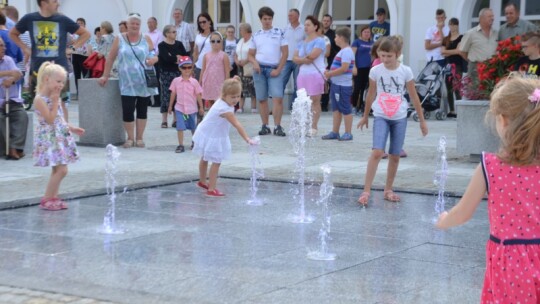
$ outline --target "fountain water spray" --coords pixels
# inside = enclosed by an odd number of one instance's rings
[[[260,138],[261,137],[257,136],[251,139],[254,144],[249,144],[249,149],[251,161],[252,177],[251,175],[250,183],[251,199],[247,203],[248,205],[259,206],[264,205],[264,200],[257,198],[257,194],[259,181],[258,179],[264,177],[264,173],[262,169],[258,167],[261,165],[258,153],[260,145]]]
[[[320,245],[319,249],[308,253],[307,258],[313,260],[335,260],[336,254],[328,252],[328,247],[327,240],[331,239],[328,234],[330,233],[331,227],[331,217],[329,209],[329,205],[333,191],[334,187],[331,178],[331,167],[327,164],[323,164],[321,168],[323,172],[323,182],[320,187],[320,191],[319,192],[320,196],[317,204],[321,206],[322,210],[322,226],[319,233]]]
[[[437,164],[436,171],[433,180],[434,185],[438,186],[438,196],[435,205],[435,222],[441,213],[445,211],[445,196],[444,198],[446,182],[448,174],[448,166],[446,154],[446,139],[443,135],[439,141],[438,151]]]
[[[102,227],[98,231],[99,233],[106,234],[122,234],[126,232],[122,229],[116,226],[115,213],[116,192],[115,194],[116,182],[117,164],[120,154],[117,148],[111,144],[108,144],[106,148],[107,160],[105,168],[106,174],[105,178],[106,180],[106,185],[107,193],[109,196],[109,209],[105,215]]]
[[[294,102],[291,117],[291,121],[289,133],[289,140],[293,146],[293,150],[297,157],[295,169],[295,172],[298,176],[298,182],[297,189],[295,192],[295,198],[299,200],[300,208],[298,214],[290,214],[288,220],[294,223],[312,223],[314,220],[314,216],[306,215],[305,208],[305,150],[306,142],[312,123],[312,100],[308,97],[304,88],[297,91],[297,97]]]

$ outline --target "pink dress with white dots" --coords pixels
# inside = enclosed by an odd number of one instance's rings
[[[485,153],[482,158],[482,163],[488,191],[488,208],[490,227],[490,239],[486,246],[486,269],[481,301],[483,303],[540,303],[540,166],[536,165],[524,166],[513,166],[503,162],[494,154]]]

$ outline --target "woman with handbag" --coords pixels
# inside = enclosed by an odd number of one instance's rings
[[[324,62],[326,46],[324,40],[318,33],[319,27],[322,26],[316,17],[310,15],[306,17],[304,25],[306,36],[305,40],[299,44],[293,58],[293,62],[299,65],[299,70],[297,84],[298,89],[304,88],[312,100],[312,108],[313,114],[312,127],[310,132],[310,136],[316,136],[318,131],[318,123],[321,111],[321,97],[325,90],[325,84],[327,80],[323,73],[325,66]]]
[[[108,57],[107,58],[104,74],[98,81],[102,86],[106,85],[109,78],[113,62],[118,58],[118,64],[117,64],[122,105],[124,126],[128,138],[122,147],[129,148],[134,146],[144,148],[145,144],[143,140],[144,133],[147,121],[147,109],[151,96],[157,95],[157,79],[153,65],[158,62],[151,39],[140,32],[141,18],[139,13],[133,13],[128,16],[127,21],[128,31],[116,37],[115,38]],[[134,112],[136,111],[137,118],[135,122]]]
[[[209,14],[205,12],[198,14],[197,23],[198,33],[195,38],[194,46],[193,51],[193,60],[195,63],[194,79],[200,80],[200,75],[202,68],[204,55],[210,51],[211,51],[211,43],[209,38],[211,33],[215,32],[213,22]]]
[[[238,41],[234,55],[234,61],[238,68],[238,72],[242,82],[242,96],[240,102],[239,112],[243,112],[243,109],[245,98],[251,98],[251,112],[256,114],[256,98],[253,77],[253,66],[248,57],[249,47],[252,41],[252,29],[250,23],[244,23],[239,26],[240,35],[243,37]]]

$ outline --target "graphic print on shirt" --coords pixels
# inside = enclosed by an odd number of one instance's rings
[[[536,75],[540,74],[539,71],[539,66],[538,64],[530,63],[524,63],[526,64],[522,64],[519,68],[519,71],[526,74],[527,75]]]
[[[36,48],[37,52],[36,57],[59,57],[59,23],[55,22],[45,21],[34,21],[33,26],[34,40],[36,44]]]
[[[377,103],[381,108],[386,116],[390,118],[394,116],[398,111],[403,101],[402,99],[405,89],[405,82],[400,80],[399,77],[393,76],[388,77],[390,78],[381,77],[378,86],[384,90],[378,94]]]

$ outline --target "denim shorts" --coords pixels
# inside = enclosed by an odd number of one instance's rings
[[[390,134],[390,147],[387,154],[395,155],[399,155],[402,149],[404,142],[406,132],[407,122],[407,117],[397,120],[390,120],[380,117],[375,117],[373,124],[373,149],[385,150],[387,140]]]
[[[192,114],[183,114],[182,112],[175,110],[176,117],[177,121],[176,128],[177,131],[181,131],[188,130],[195,131],[196,127],[197,115],[196,113]]]
[[[257,101],[267,100],[269,96],[276,98],[283,98],[284,94],[284,86],[283,82],[285,70],[283,69],[277,77],[271,77],[270,74],[275,68],[269,66],[261,65],[260,66],[261,73],[253,72],[253,77]]]
[[[333,111],[338,111],[344,115],[348,115],[352,113],[352,108],[351,99],[353,91],[353,86],[342,86],[332,83],[330,88],[330,92],[329,94]]]

